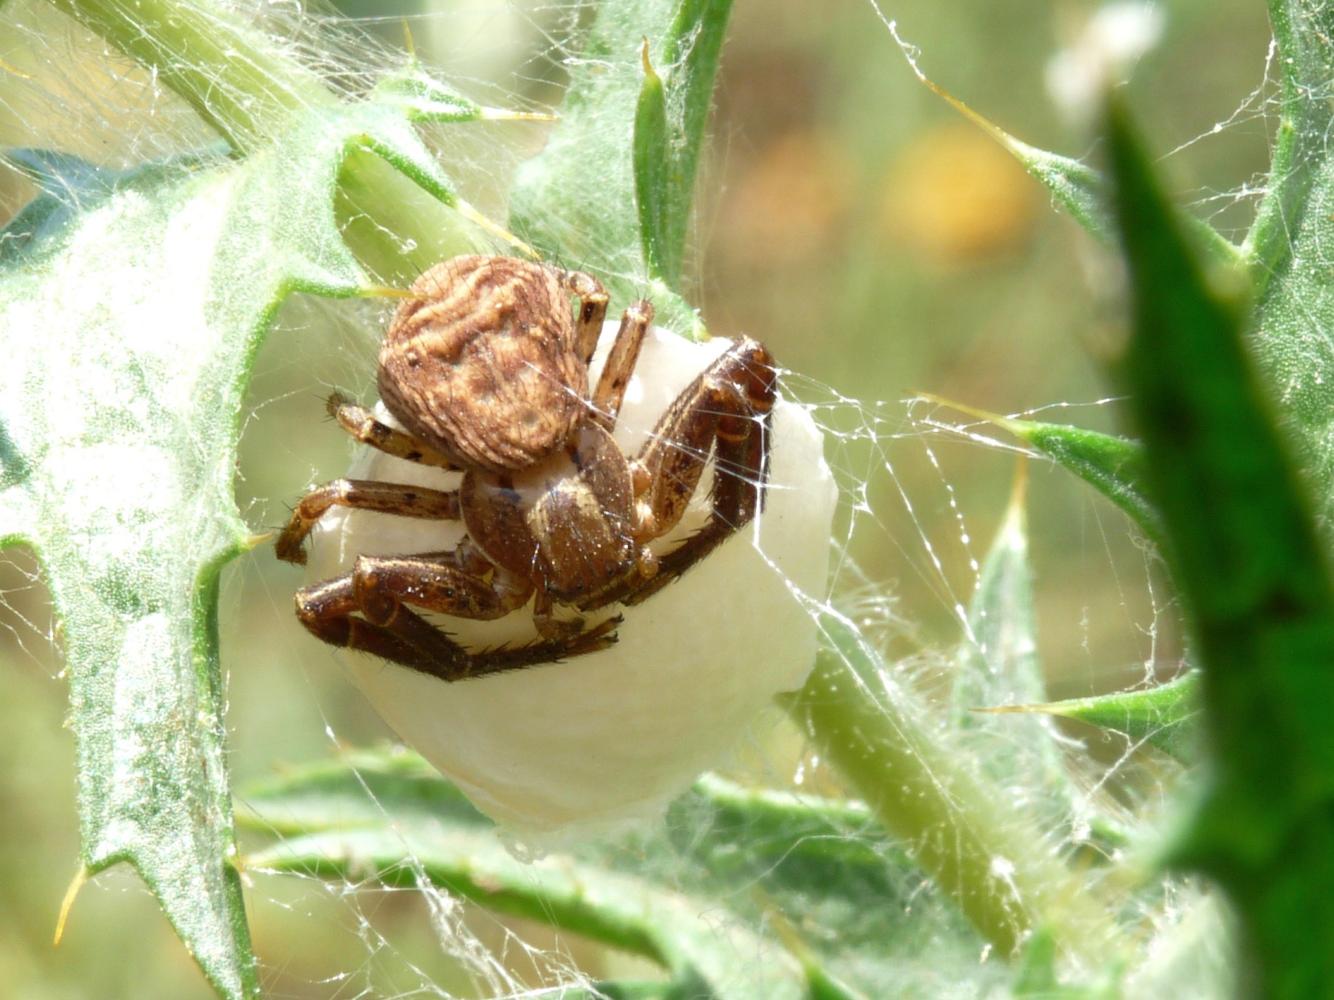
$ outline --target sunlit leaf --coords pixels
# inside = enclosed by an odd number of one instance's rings
[[[1329,40],[1334,29],[1334,13],[1326,6],[1291,0],[1272,0],[1269,11],[1281,57],[1276,63],[1281,77],[1280,118],[1267,190],[1247,239],[1259,301],[1253,347],[1276,392],[1286,422],[1295,430],[1301,465],[1312,483],[1317,511],[1326,524],[1334,512],[1334,288],[1334,256],[1329,248],[1334,237],[1334,160],[1330,159],[1328,137],[1334,117],[1325,94],[1334,66]]]
[[[0,372],[0,538],[32,546],[44,568],[57,616],[70,686],[71,724],[76,738],[84,865],[91,873],[123,860],[139,869],[210,980],[225,997],[253,995],[257,985],[232,854],[216,617],[218,574],[223,564],[249,543],[232,496],[238,419],[250,361],[279,301],[294,289],[349,296],[368,283],[335,225],[333,199],[345,153],[356,148],[376,149],[448,198],[445,179],[395,111],[362,104],[341,116],[327,112],[291,124],[292,149],[257,151],[244,160],[198,157],[116,175],[61,156],[11,154],[46,190],[0,238],[0,338],[7,360]]]
[[[552,854],[530,865],[513,857],[484,818],[420,758],[407,752],[377,751],[354,754],[333,762],[306,766],[245,791],[240,817],[258,830],[284,833],[286,838],[247,857],[246,867],[307,873],[340,880],[371,868],[385,883],[412,885],[419,870],[437,885],[498,912],[526,916],[642,956],[662,965],[675,980],[719,998],[802,997],[807,973],[793,956],[704,895],[696,897],[655,878],[653,865],[617,865],[593,845],[582,855]],[[727,790],[721,809],[743,809],[741,790]],[[809,827],[820,814],[787,810]],[[772,868],[778,861],[772,856],[761,863]],[[755,961],[737,962],[740,953]]]
[[[556,125],[542,153],[522,165],[511,193],[510,227],[530,244],[570,265],[592,271],[609,287],[614,306],[647,296],[656,307],[659,324],[685,335],[699,334],[699,319],[687,303],[662,280],[652,280],[644,249],[635,177],[635,124],[644,77],[642,50],[646,38],[652,53],[680,52],[679,27],[705,16],[720,36],[727,5],[693,0],[624,0],[599,5],[580,58],[572,64],[570,85]],[[691,85],[680,96],[691,95],[690,117],[677,119],[682,110],[663,108],[663,127],[669,129],[676,119],[694,128],[700,100],[706,110],[708,98]],[[712,67],[706,65],[707,75],[686,77],[704,83],[711,79]],[[685,206],[673,202],[671,218],[680,218]],[[721,21],[709,10],[722,6]],[[704,41],[715,45],[712,29]]]
[[[646,38],[643,49],[643,80],[635,114],[633,168],[643,250],[651,275],[680,292],[682,269],[697,164],[712,97],[714,79],[732,0],[684,0],[660,48],[650,46]]]

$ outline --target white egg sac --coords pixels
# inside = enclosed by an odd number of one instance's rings
[[[547,664],[452,683],[351,650],[339,654],[352,679],[395,732],[463,790],[480,810],[519,835],[596,828],[658,813],[703,770],[725,759],[757,714],[777,693],[801,687],[812,665],[817,643],[813,604],[825,596],[836,487],[823,455],[823,435],[805,408],[780,398],[772,414],[769,484],[764,512],[663,590],[637,606],[590,613],[590,624],[621,610],[618,644],[608,650]],[[327,514],[308,542],[311,582],[347,573],[358,554],[390,555],[451,549],[462,535],[462,525],[335,508]],[[695,344],[656,328],[648,335],[614,435],[628,457],[635,454],[663,411],[702,369],[731,345],[724,339]],[[535,640],[530,605],[496,622],[481,622],[437,616],[432,619],[470,650]],[[348,477],[456,489],[461,475],[406,462],[363,447]],[[668,550],[707,518],[708,472],[681,526],[654,548]],[[596,372],[617,328],[607,323],[594,367]]]

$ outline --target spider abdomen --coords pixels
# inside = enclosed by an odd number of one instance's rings
[[[496,472],[522,470],[556,451],[586,414],[587,366],[576,350],[573,313],[559,272],[545,265],[509,258],[462,256],[445,261],[423,273],[412,286],[413,297],[402,303],[387,331],[379,357],[378,387],[386,406],[408,431],[465,464]]]

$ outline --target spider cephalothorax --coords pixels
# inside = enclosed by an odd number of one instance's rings
[[[382,400],[405,431],[396,430],[339,395],[329,399],[330,411],[357,439],[397,457],[463,472],[460,488],[446,491],[372,481],[336,480],[303,498],[276,544],[279,558],[303,563],[302,541],[329,507],[339,505],[423,518],[461,519],[468,534],[453,551],[394,557],[360,556],[349,574],[298,591],[297,615],[315,635],[333,644],[364,650],[449,681],[596,651],[613,643],[617,617],[586,629],[582,619],[557,620],[553,607],[563,605],[583,611],[641,602],[687,569],[754,516],[762,501],[768,454],[767,421],[775,400],[775,373],[767,349],[753,340],[738,342],[700,374],[664,411],[648,441],[632,460],[624,455],[610,435],[652,317],[652,307],[642,300],[627,309],[596,385],[590,395],[588,370],[609,302],[600,284],[588,275],[510,258],[464,256],[438,264],[417,279],[386,333],[377,376]],[[496,619],[517,610],[531,599],[539,640],[524,646],[470,653],[411,607],[465,618]],[[673,529],[685,512],[712,454],[715,464],[709,521],[677,547],[659,556],[648,544]]]

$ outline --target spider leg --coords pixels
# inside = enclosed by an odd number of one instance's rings
[[[460,503],[458,491],[441,491],[422,487],[363,480],[338,479],[311,491],[300,501],[275,545],[277,558],[303,565],[307,559],[301,544],[321,517],[333,506],[339,506],[428,519],[457,520],[460,516]]]
[[[762,505],[768,470],[769,418],[776,396],[776,375],[768,349],[753,340],[742,340],[720,357],[672,403],[637,459],[638,473],[646,484],[637,506],[638,533],[646,540],[664,535],[683,517],[713,450],[715,463],[709,519],[699,531],[656,561],[656,573],[641,573],[605,596],[606,602],[640,603],[682,574],[755,516]]]
[[[389,426],[375,417],[373,412],[336,391],[326,400],[326,409],[345,431],[362,443],[395,457],[457,472],[461,467],[445,455],[409,434]]]
[[[457,566],[451,553],[433,557],[359,557],[351,574],[297,591],[297,615],[313,634],[331,644],[362,650],[449,682],[598,651],[614,643],[617,617],[579,634],[513,647],[471,653],[407,605],[467,618],[488,619],[500,618],[522,606],[531,594],[531,584],[497,570],[490,582]]]
[[[652,322],[654,311],[650,302],[642,300],[630,306],[624,313],[613,345],[605,363],[592,398],[592,419],[609,431],[614,428],[629,380],[636,366],[644,338]]]
[[[576,636],[584,630],[585,620],[581,617],[570,619],[557,619],[554,614],[554,602],[549,592],[539,587],[535,599],[533,617],[535,627],[544,640],[558,640]]]
[[[608,306],[609,298],[602,284],[596,279],[582,272],[571,271],[564,273],[562,281],[566,288],[580,298],[580,308],[576,321],[576,350],[586,366],[591,361],[598,342]]]

